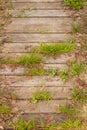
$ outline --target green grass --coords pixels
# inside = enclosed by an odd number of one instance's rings
[[[75,33],[80,33],[81,31],[81,26],[78,22],[78,24],[74,24],[73,22],[72,27],[72,31]]]
[[[36,54],[32,54],[29,56],[25,54],[26,55],[22,55],[18,60],[13,60],[0,58],[0,64],[15,64],[16,65],[17,64],[27,66],[36,64],[40,64],[42,61],[43,63],[43,61],[42,57]]]
[[[77,87],[72,91],[71,95],[71,99],[75,101],[82,102],[87,102],[87,91],[86,91],[81,88]]]
[[[42,68],[33,68],[29,70],[27,74],[27,75],[34,76],[42,76],[46,74],[46,70],[45,70]]]
[[[76,47],[75,43],[71,43],[65,42],[67,43],[56,44],[58,43],[54,44],[56,43],[52,44],[44,45],[46,44],[41,44],[38,50],[39,50],[40,53],[50,55],[62,54],[74,51],[75,47]]]
[[[35,92],[31,100],[32,104],[33,102],[34,104],[39,102],[40,101],[45,101],[43,100],[47,101],[52,99],[52,95],[48,92],[44,91],[38,91],[36,92]]]
[[[16,62],[19,64],[27,66],[36,64],[40,64],[42,61],[43,63],[43,61],[42,57],[36,54],[31,54],[30,56],[26,55],[22,55],[21,58]]]
[[[5,14],[4,13],[3,18],[7,19],[11,18],[11,16],[8,12],[7,14]]]
[[[0,106],[0,114],[10,114],[10,109],[8,105],[7,105],[4,104]]]
[[[49,68],[48,72],[49,76],[53,77],[58,76],[58,69],[56,68],[51,70]]]
[[[68,70],[63,69],[59,74],[60,78],[63,82],[67,82],[69,78],[69,76],[68,72],[69,74]]]
[[[72,107],[70,107],[66,105],[64,106],[60,106],[59,108],[59,112],[64,114],[73,115],[74,113],[74,108]]]
[[[11,127],[15,129],[13,130],[34,130],[36,128],[36,124],[35,123],[33,120],[30,120],[27,122],[22,119],[20,119],[15,123],[11,123]]]
[[[81,128],[81,121],[79,119],[75,119],[73,120],[69,119],[63,123],[60,124],[62,125],[60,125],[58,130],[71,130],[74,129],[72,130],[77,129]]]
[[[17,64],[17,61],[15,60],[6,59],[0,58],[0,65],[3,64]]]
[[[81,10],[79,9],[83,8],[84,4],[84,0],[64,0],[64,3],[68,6],[72,7],[77,10]]]
[[[82,73],[86,71],[87,67],[85,66],[87,65],[82,62],[78,62],[80,63],[76,63],[72,65],[71,70],[71,76],[78,76]]]

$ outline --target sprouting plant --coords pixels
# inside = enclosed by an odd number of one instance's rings
[[[81,25],[78,23],[79,24],[72,23],[72,31],[75,33],[80,33],[81,29]]]
[[[6,14],[5,14],[2,16],[6,19],[12,18],[10,17],[12,16],[8,13]]]
[[[86,65],[82,62],[78,63],[76,63],[72,65],[71,70],[71,76],[78,76],[82,73],[86,71]]]
[[[31,68],[28,72],[27,74],[31,76],[42,76],[46,74],[46,70],[45,70],[42,68]]]
[[[4,104],[0,106],[0,114],[10,114],[10,109],[8,105]]]
[[[27,66],[35,64],[39,64],[39,63],[43,62],[43,61],[42,57],[36,54],[31,54],[30,56],[26,55],[22,55],[18,61],[16,62],[19,64]]]
[[[35,121],[31,120],[30,120],[27,122],[22,119],[20,119],[15,123],[11,123],[11,127],[15,129],[13,130],[32,130],[36,128],[36,126]]]
[[[78,119],[73,120],[70,119],[66,120],[63,124],[62,122],[59,128],[59,130],[67,130],[65,129],[69,130],[73,129],[77,129],[81,127],[81,121]]]
[[[35,92],[31,100],[32,103],[38,103],[40,101],[46,100],[47,101],[52,99],[52,96],[49,92],[45,91],[39,91]]]
[[[48,70],[49,76],[54,77],[57,75],[58,75],[58,69],[54,69],[52,70]]]
[[[76,10],[80,10],[84,5],[84,1],[82,0],[64,0],[64,3],[68,6],[75,8]]]
[[[86,91],[81,88],[78,87],[74,88],[74,89],[71,94],[71,96],[72,100],[82,102],[87,102],[87,91]]]
[[[74,108],[70,106],[64,105],[66,106],[61,106],[59,107],[59,111],[64,114],[66,114],[73,115],[74,113]]]
[[[63,82],[67,82],[67,81],[69,77],[69,76],[68,72],[69,74],[68,70],[63,69],[59,74],[60,77]]]
[[[66,42],[68,43],[64,43],[58,44],[59,43],[53,44],[48,44],[44,45],[46,44],[41,44],[38,50],[39,50],[40,53],[49,55],[53,55],[65,53],[72,52],[75,48],[76,47],[75,43],[70,43]]]

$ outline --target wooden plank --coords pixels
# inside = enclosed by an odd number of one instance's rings
[[[26,68],[22,66],[15,66],[15,68],[13,64],[13,66],[11,65],[3,65],[1,66],[0,67],[0,75],[26,75],[29,70],[29,68]],[[67,65],[63,64],[44,64],[43,67],[45,70],[52,69],[58,69],[58,71],[62,71],[60,70],[65,69],[67,68]]]
[[[57,113],[58,109],[60,105],[64,105],[69,101],[63,100],[58,100],[44,101],[40,102],[36,104],[33,104],[28,101],[21,100],[16,102],[12,105],[17,108],[18,108],[18,110],[24,113]]]
[[[27,17],[25,18],[30,17],[28,18],[33,17],[70,17],[74,15],[72,14],[76,13],[74,11],[62,10],[31,10],[33,11],[27,10],[17,10],[13,9],[15,10],[9,10],[9,15],[10,13],[12,17],[19,17],[17,18],[22,17],[20,18],[25,17],[23,18]]]
[[[56,87],[60,86],[63,87],[61,86],[65,87],[64,86],[68,87],[73,86],[73,87],[78,84],[76,83],[74,78],[69,80],[69,81],[65,83],[62,81],[61,80],[59,76],[53,77],[45,76],[39,77],[41,76],[31,76],[33,77],[29,76],[8,76],[2,75],[4,76],[0,76],[1,80],[0,83],[1,87],[8,85],[12,87],[24,87],[22,86],[31,87],[32,86],[37,87],[41,87],[39,86],[44,87],[42,86],[47,87],[45,86],[50,87]]]
[[[51,98],[56,100],[58,99],[62,100],[60,99],[70,99],[70,95],[73,88],[73,86],[70,87],[55,87],[57,88],[53,87],[43,87],[45,88],[36,87],[38,88],[34,87],[26,87],[28,88],[24,87],[16,87],[15,89],[15,86],[12,90],[15,94],[16,92],[17,98],[18,99],[24,100],[27,99],[25,100],[33,98],[34,93],[36,92],[40,92],[41,91],[42,93],[42,90],[47,92],[53,97]]]
[[[59,2],[64,0],[12,0],[12,2]]]
[[[33,33],[37,33],[41,34],[41,33],[43,34],[48,33],[46,34],[53,33],[60,33],[58,32],[63,33],[67,33],[72,31],[71,29],[71,25],[73,21],[72,18],[25,18],[27,19],[23,18],[18,18],[16,19],[17,18],[13,19],[12,20],[11,24],[10,24],[4,28],[5,30],[5,32],[20,32]]]
[[[22,119],[26,120],[27,121],[32,120],[30,119],[34,119],[36,123],[36,124],[40,125],[42,120],[43,123],[44,121],[45,126],[47,124],[51,125],[55,123],[55,124],[59,125],[57,124],[60,123],[68,118],[65,114],[58,113],[60,114],[56,113],[43,113],[45,114],[41,113],[24,113],[22,114],[21,115]],[[41,128],[40,130],[42,130]]]
[[[24,34],[26,33],[19,34],[15,33],[17,34],[9,34],[7,35],[8,39],[6,40],[9,40],[13,42],[22,42],[20,43],[25,42],[36,42],[34,43],[38,42],[42,43],[43,42],[54,42],[65,41],[66,40],[67,41],[69,39],[71,35],[67,34]]]
[[[64,7],[63,2],[59,1],[61,2],[50,3],[52,2],[29,2],[31,3],[27,2],[29,3],[24,2],[20,2],[18,3],[14,2],[13,5],[13,7],[16,9],[20,9],[18,10],[23,9],[30,9],[28,8],[33,9],[42,9],[40,10],[46,9],[44,10],[48,9],[46,10],[50,9],[54,9],[52,10],[57,9],[62,9]]]
[[[75,56],[74,54],[70,53],[68,54],[62,54],[55,57],[47,56],[43,56],[43,59],[44,63],[51,64],[59,64],[57,63],[61,64],[66,63],[73,59]],[[4,52],[4,53],[0,53],[0,57],[3,57],[5,59],[12,59],[16,60],[20,58],[23,54],[27,54],[29,57],[30,53],[10,53],[6,52],[8,53]],[[42,56],[42,55],[41,54],[41,56]]]

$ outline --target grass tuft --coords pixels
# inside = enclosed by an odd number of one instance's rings
[[[39,91],[41,92],[36,91],[38,92],[35,92],[32,99],[31,100],[32,104],[33,102],[34,104],[40,102],[38,101],[42,101],[46,100],[47,101],[52,99],[52,95],[48,92],[44,91]]]
[[[61,124],[59,128],[61,128],[58,130],[64,130],[69,129],[67,130],[75,129],[79,129],[81,126],[81,121],[78,119],[74,120],[68,119],[68,120]]]
[[[67,82],[69,77],[68,70],[63,69],[59,74],[60,77],[63,82]]]
[[[79,9],[83,8],[84,5],[84,1],[82,0],[64,0],[64,3],[68,6],[72,7],[77,10],[81,10]]]
[[[27,74],[31,76],[42,76],[46,74],[46,70],[45,70],[42,68],[33,68],[29,70]]]
[[[87,91],[86,91],[81,88],[78,87],[76,88],[72,91],[71,96],[72,100],[82,102],[87,102]]]
[[[78,24],[74,24],[73,22],[72,27],[72,31],[75,33],[80,33],[81,31],[81,26],[78,22]]]
[[[42,44],[41,45],[39,48],[39,52],[43,54],[52,55],[61,54],[70,52],[74,51],[75,47],[76,47],[75,44],[76,43],[63,43],[59,44],[55,43],[57,44],[50,44],[46,45]]]
[[[0,106],[0,114],[10,114],[10,110],[9,106],[8,106],[4,104]]]
[[[71,72],[71,76],[78,76],[82,73],[86,71],[86,65],[82,62],[78,62],[80,63],[76,63],[72,65]]]
[[[14,128],[14,130],[32,130],[36,128],[35,122],[32,120],[30,120],[27,122],[22,119],[20,119],[15,123],[11,123],[12,128]]]
[[[22,55],[22,57],[16,62],[19,64],[27,66],[41,63],[42,61],[43,63],[43,60],[41,56],[34,54],[29,55],[31,56],[26,55]]]
[[[67,106],[65,105],[66,106],[61,106],[59,107],[59,111],[64,114],[66,114],[73,115],[74,113],[74,108],[72,107]]]

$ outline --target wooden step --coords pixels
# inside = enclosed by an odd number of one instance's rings
[[[12,19],[12,21],[9,25],[4,28],[5,30],[5,32],[10,32],[10,33],[12,32],[19,33],[17,32],[22,33],[22,32],[29,33],[35,33],[42,34],[57,33],[67,33],[72,32],[72,28],[71,25],[73,22],[72,18],[66,18],[62,17],[64,18],[18,18]]]
[[[17,65],[17,66],[12,65],[14,66],[10,65],[1,65],[0,68],[0,75],[26,75],[27,73],[28,71],[29,73],[29,67],[26,67],[26,68],[22,66],[18,65],[20,66]],[[68,68],[67,67],[67,65],[63,64],[44,64],[43,67],[45,70],[52,69],[53,70],[54,69],[58,69],[58,71],[62,71],[60,70]]]
[[[8,39],[9,40],[13,42],[22,42],[20,43],[25,42],[36,42],[34,43],[38,42],[42,43],[43,42],[55,42],[53,43],[62,41],[66,41],[72,36],[69,34],[27,34],[23,33],[19,34],[20,33],[16,34],[18,33],[14,34],[10,33],[12,34],[9,34],[7,35]]]
[[[24,2],[20,2],[16,3],[18,2],[13,2],[13,8],[16,9],[20,9],[18,10],[25,9],[30,9],[28,8],[33,9],[37,9],[44,10],[42,9],[46,10],[51,9],[49,10],[59,9],[63,9],[64,8],[64,4],[63,1],[55,2],[27,2],[27,3],[23,1]]]
[[[30,2],[59,2],[64,0],[12,0],[12,2],[25,2],[23,3]]]
[[[66,100],[68,101],[64,100],[58,100],[44,101],[38,102],[37,104],[33,104],[28,101],[30,100],[22,100],[18,101],[17,100],[14,104],[13,102],[14,109],[16,108],[14,107],[19,108],[17,109],[23,113],[57,113],[58,109],[60,105],[64,105],[68,102],[70,101]]]
[[[10,13],[12,17],[14,17],[21,18],[19,17],[23,18],[21,17],[27,18],[27,17],[31,18],[29,17],[35,17],[33,18],[38,17],[48,17],[46,18],[53,17],[72,17],[75,12],[74,11],[62,10],[33,10],[33,8],[30,12],[30,10],[17,10],[13,9],[15,10],[9,10],[9,15]]]
[[[45,127],[48,125],[57,124],[57,125],[62,122],[65,121],[66,118],[67,120],[67,116],[63,114],[59,113],[60,114],[56,113],[26,113],[24,114],[25,113],[21,114],[21,116],[24,120],[28,121],[32,119],[34,119],[37,125],[40,126],[42,121],[46,126]],[[40,130],[42,130],[41,128]]]
[[[17,99],[25,100],[32,99],[34,95],[35,92],[39,92],[42,91],[40,92],[44,91],[48,92],[52,97],[52,99],[57,100],[58,100],[61,99],[59,100],[63,99],[61,100],[66,99],[70,99],[71,92],[73,88],[73,86],[69,87],[60,87],[62,86],[58,87],[54,88],[56,87],[41,87],[43,88],[39,87],[34,87],[30,86],[32,87],[15,87],[11,90],[14,92],[15,95],[16,93]]]
[[[71,60],[75,57],[75,54],[69,53],[67,54],[62,54],[55,57],[51,56],[43,56],[41,55],[43,59],[44,63],[49,64],[61,64],[69,62]],[[23,54],[25,54],[29,56],[31,54],[29,53],[10,53],[6,52],[8,53],[5,52],[4,53],[0,53],[0,57],[2,57],[4,59],[9,59],[16,60],[20,58]],[[14,42],[14,44],[15,44],[15,43]],[[39,55],[40,55],[40,54],[39,53]]]
[[[23,87],[24,86],[29,87],[34,86],[35,87],[46,86],[51,87],[56,86],[54,87],[62,86],[60,87],[64,86],[68,86],[67,87],[73,86],[73,87],[78,84],[76,83],[74,78],[69,80],[69,81],[65,83],[62,81],[61,80],[59,76],[54,77],[44,76],[39,77],[41,76],[8,76],[2,75],[4,76],[0,76],[1,80],[0,83],[1,87],[8,85],[11,87]]]

